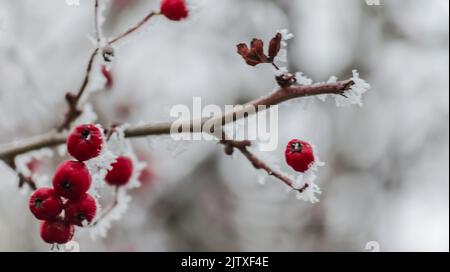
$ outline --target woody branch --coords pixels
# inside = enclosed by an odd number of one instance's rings
[[[320,83],[312,85],[303,85],[293,86],[286,88],[281,88],[274,92],[264,97],[249,102],[238,110],[224,114],[213,119],[195,121],[191,120],[179,125],[180,129],[186,123],[189,127],[191,132],[200,132],[195,130],[207,122],[214,122],[221,119],[223,125],[248,116],[239,113],[247,111],[250,107],[255,109],[254,113],[258,111],[258,106],[265,106],[270,107],[292,99],[323,94],[330,94],[341,95],[353,85],[352,80],[345,80],[332,83]],[[30,151],[48,147],[53,147],[65,143],[67,134],[65,132],[51,131],[49,133],[9,144],[0,147],[0,160],[8,160],[12,159],[16,156]],[[126,138],[146,137],[146,136],[170,134],[173,124],[169,122],[167,123],[139,125],[131,126],[125,129],[124,133]],[[195,124],[201,123],[199,127]],[[171,132],[179,131],[175,129]]]

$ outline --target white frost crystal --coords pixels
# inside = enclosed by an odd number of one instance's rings
[[[98,223],[89,228],[89,232],[91,239],[95,239],[99,236],[102,237],[106,237],[107,232],[111,227],[113,221],[120,220],[127,210],[128,206],[131,201],[131,198],[128,194],[128,190],[135,188],[140,186],[139,178],[141,171],[145,168],[146,164],[139,161],[133,149],[129,140],[125,139],[124,132],[126,125],[116,127],[108,142],[105,143],[103,148],[108,156],[103,158],[102,171],[97,174],[97,178],[102,184],[106,184],[104,180],[108,170],[111,169],[111,164],[115,162],[118,156],[125,156],[131,159],[133,166],[133,171],[129,182],[125,185],[120,187],[117,191],[117,204],[111,208],[108,205],[103,214],[99,208],[96,217],[93,221]]]
[[[350,79],[353,80],[354,84],[351,88],[344,93],[345,96],[336,95],[335,98],[336,106],[340,107],[353,105],[354,104],[361,106],[363,105],[362,102],[362,94],[363,94],[370,89],[370,84],[369,84],[364,80],[359,77],[359,74],[357,70],[353,70],[353,77]]]
[[[309,78],[301,72],[297,72],[295,76],[296,76],[297,82],[298,84],[303,85],[307,85],[305,86],[313,84],[313,80]]]
[[[317,153],[317,150],[315,146],[311,144],[315,160],[308,170],[304,173],[300,173],[295,180],[293,187],[298,190],[299,189],[304,188],[305,184],[309,185],[301,192],[297,191],[297,198],[305,201],[306,202],[316,203],[320,201],[319,200],[316,194],[321,194],[321,190],[319,186],[315,182],[317,175],[318,167],[324,166],[325,164],[324,162],[320,161],[319,157]]]
[[[285,63],[287,63],[288,60],[287,55],[287,48],[286,50],[287,45],[287,41],[293,38],[295,36],[286,29],[283,29],[276,32],[281,34],[282,36],[281,44],[281,48],[278,53],[275,59],[276,62]],[[276,76],[278,76],[287,73],[288,71],[287,67],[281,66],[283,67],[279,67],[279,69],[274,69],[274,72]]]

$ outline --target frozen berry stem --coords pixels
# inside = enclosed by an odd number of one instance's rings
[[[298,190],[301,194],[308,186],[307,182],[302,188],[294,188],[294,181],[290,178],[279,171],[273,169],[268,165],[253,154],[247,148],[251,146],[251,142],[246,140],[242,141],[237,141],[224,139],[219,142],[225,146],[225,153],[228,155],[232,155],[234,149],[238,149],[246,158],[253,166],[256,169],[260,170],[264,170],[268,175],[273,176],[280,180],[287,185],[293,189]]]

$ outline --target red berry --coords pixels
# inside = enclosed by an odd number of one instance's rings
[[[105,180],[108,184],[113,185],[120,186],[124,185],[129,182],[130,179],[132,175],[133,168],[133,164],[130,158],[122,156],[117,158],[115,163],[111,164],[112,168],[107,174],[105,178]]]
[[[49,220],[54,218],[60,214],[62,210],[62,202],[61,200],[52,188],[38,188],[31,196],[29,202],[29,207],[31,211],[36,218],[40,220]]]
[[[41,238],[47,243],[52,244],[56,243],[60,244],[64,244],[68,242],[73,238],[74,232],[74,226],[67,222],[62,219],[59,217],[52,220],[46,221],[41,222],[40,232]]]
[[[286,147],[285,154],[287,164],[291,166],[295,170],[300,172],[304,172],[308,170],[315,160],[312,148],[310,144],[301,140],[293,139],[288,143]]]
[[[76,200],[70,200],[66,203],[65,208],[65,213],[66,219],[69,223],[80,226],[83,226],[83,222],[86,220],[89,224],[95,216],[96,212],[96,203],[93,197],[88,194],[84,194],[80,199]]]
[[[91,184],[91,177],[88,170],[84,164],[84,163],[76,161],[67,161],[59,165],[53,178],[53,186],[55,190],[58,195],[70,199],[77,199],[84,195],[89,188]]]
[[[139,180],[141,184],[151,184],[155,178],[155,174],[154,173],[150,167],[146,166],[140,173],[138,180]]]
[[[103,141],[101,132],[99,128],[92,124],[84,124],[76,127],[69,135],[67,139],[67,146],[69,154],[75,158],[80,161],[85,161],[98,156],[101,152]]]
[[[179,21],[188,17],[189,13],[185,0],[162,0],[160,5],[161,13],[169,19],[175,21]]]
[[[35,158],[32,158],[26,165],[28,169],[29,169],[31,173],[36,173],[41,164],[42,164],[41,161]]]
[[[102,65],[101,68],[101,72],[105,79],[106,79],[105,88],[110,89],[114,86],[113,85],[114,81],[113,76],[110,70],[104,65]]]

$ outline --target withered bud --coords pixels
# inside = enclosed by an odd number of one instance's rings
[[[105,61],[107,62],[111,62],[114,56],[114,50],[112,46],[108,45],[102,49],[102,55]]]
[[[295,75],[291,73],[286,73],[279,76],[276,76],[275,78],[279,86],[283,88],[286,88],[291,86],[297,82]]]

